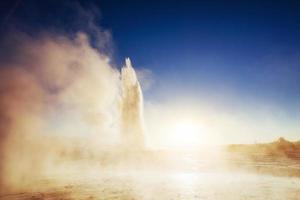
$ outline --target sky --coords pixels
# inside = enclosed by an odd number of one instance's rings
[[[300,80],[300,1],[294,1],[158,1],[154,0],[150,1],[105,1],[52,1],[17,0],[13,1],[1,1],[1,34],[9,28],[17,28],[32,34],[41,30],[62,31],[69,33],[79,30],[87,31],[93,39],[94,28],[89,25],[88,20],[92,16],[97,26],[108,31],[111,37],[111,41],[94,45],[108,51],[115,66],[122,66],[125,57],[130,57],[138,72],[144,75],[142,82],[144,89],[146,112],[151,113],[146,118],[155,123],[153,120],[158,112],[169,113],[171,117],[176,112],[182,113],[182,110],[189,110],[192,115],[199,115],[202,121],[218,118],[217,122],[205,122],[203,127],[214,127],[210,129],[216,135],[222,135],[223,140],[229,134],[236,138],[235,142],[256,141],[268,141],[280,136],[284,136],[291,139],[300,138]]]

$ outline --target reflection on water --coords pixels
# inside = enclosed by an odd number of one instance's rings
[[[204,160],[196,159],[191,156],[186,155],[183,160],[180,160],[181,168],[173,169],[170,164],[169,168],[159,169],[146,169],[145,167],[124,169],[116,168],[98,169],[97,167],[70,169],[65,172],[65,182],[56,182],[56,177],[60,177],[62,174],[52,174],[45,180],[39,182],[40,186],[44,185],[46,189],[35,190],[18,193],[3,194],[0,199],[110,199],[123,199],[127,200],[138,199],[146,200],[155,199],[166,199],[170,200],[183,199],[220,199],[224,200],[255,199],[259,199],[263,200],[268,199],[299,199],[300,195],[300,177],[276,176],[266,173],[255,173],[252,171],[239,170],[235,168],[216,167],[220,163],[214,163],[214,168],[210,161]],[[268,166],[272,164],[269,161]],[[244,162],[249,165],[248,161]],[[277,167],[278,163],[273,166]],[[183,165],[187,165],[185,169]]]

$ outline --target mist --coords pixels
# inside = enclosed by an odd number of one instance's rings
[[[127,58],[127,67],[121,72],[127,74],[122,77],[118,69],[110,64],[110,59],[107,55],[92,47],[88,35],[80,31],[72,37],[66,35],[49,33],[42,33],[35,37],[19,32],[15,32],[3,39],[2,44],[8,44],[5,54],[1,56],[0,81],[0,105],[1,143],[0,147],[1,159],[0,165],[1,188],[10,189],[28,186],[33,187],[34,181],[51,171],[64,170],[63,163],[70,159],[79,159],[86,158],[85,164],[99,156],[102,151],[119,151],[121,143],[128,142],[121,139],[122,129],[127,126],[127,132],[133,131],[136,136],[142,134],[142,111],[140,111],[142,98],[140,87],[133,68]],[[130,143],[126,148],[134,148],[135,141],[132,136]],[[137,93],[131,94],[131,89],[126,87],[136,87]],[[137,146],[143,146],[142,135]],[[134,103],[136,95],[138,100]],[[127,104],[125,98],[129,99]]]
[[[199,12],[197,6],[184,2],[176,4],[152,2],[147,7],[147,2],[75,1],[41,1],[12,1],[0,24],[0,199],[139,199],[144,200],[167,199],[297,199],[300,195],[300,143],[297,139],[300,128],[298,121],[299,113],[298,104],[282,105],[277,98],[288,93],[272,96],[277,90],[277,83],[272,83],[273,87],[259,88],[272,73],[257,75],[261,67],[247,57],[253,52],[241,51],[248,46],[242,43],[242,49],[233,49],[243,36],[241,31],[231,36],[230,42],[226,44],[232,25],[236,19],[242,22],[243,31],[245,24],[240,16],[235,16],[231,5],[225,9],[233,17],[228,24],[222,22],[223,15],[217,23],[208,20],[224,13],[206,12],[210,8],[204,5],[205,12]],[[287,100],[297,101],[297,94],[290,95]],[[256,46],[264,46],[260,39]],[[222,38],[223,31],[229,34]],[[221,29],[214,29],[221,24]]]

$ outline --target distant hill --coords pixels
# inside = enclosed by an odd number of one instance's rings
[[[260,155],[275,157],[284,157],[292,159],[299,159],[300,161],[300,141],[292,142],[287,140],[282,137],[276,141],[269,143],[248,144],[234,144],[227,146],[227,150],[230,152],[235,153],[241,153],[245,155],[251,156]]]
[[[287,140],[283,138],[279,138],[278,140],[270,143],[250,144],[235,144],[229,145],[225,148],[229,154],[228,165],[234,169],[241,169],[253,171],[257,173],[270,174],[278,176],[287,176],[300,177],[300,141],[293,142]]]

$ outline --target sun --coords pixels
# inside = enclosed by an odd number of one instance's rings
[[[177,120],[172,123],[170,123],[170,126],[167,131],[166,136],[166,146],[169,147],[183,149],[192,149],[196,148],[199,144],[201,132],[201,128],[199,123],[197,123],[197,121],[190,119],[180,119],[182,120]]]

